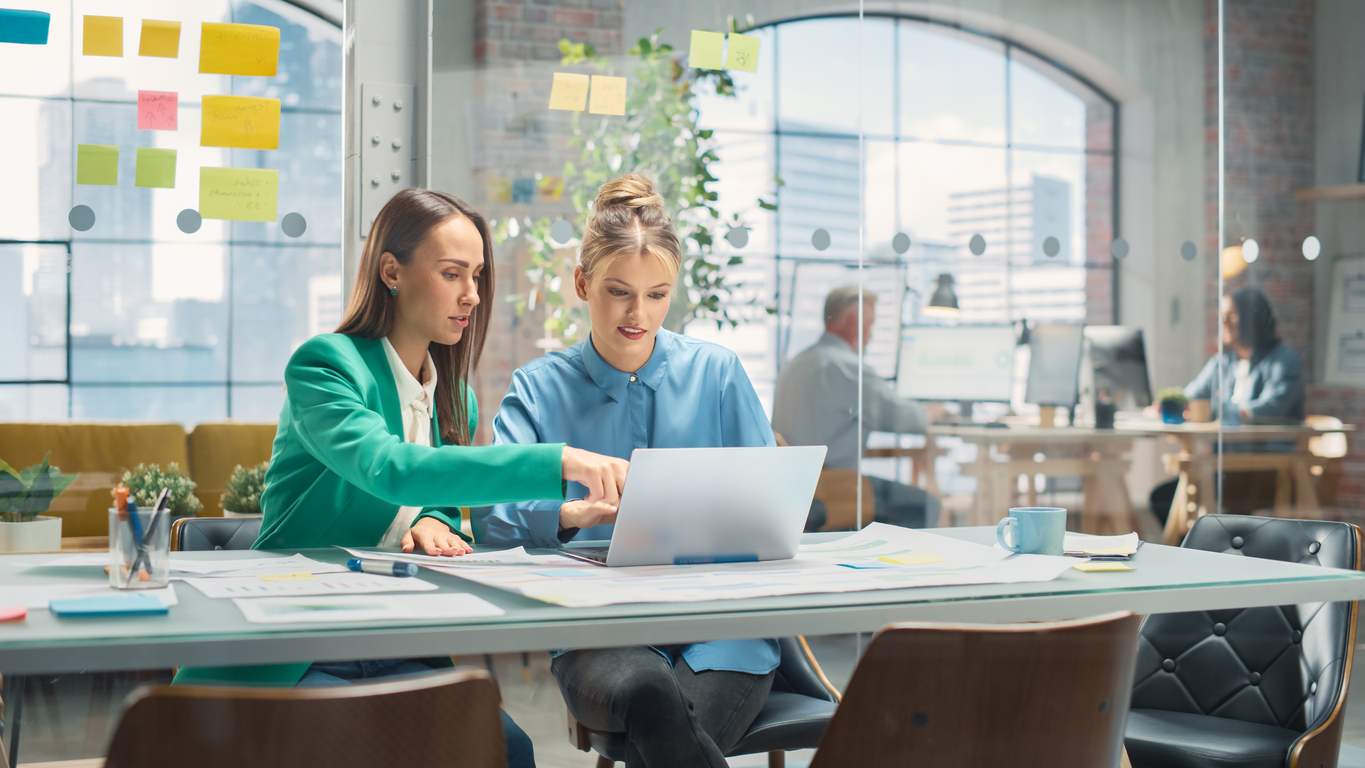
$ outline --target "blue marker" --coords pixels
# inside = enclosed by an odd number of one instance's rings
[[[372,560],[357,558],[349,558],[346,563],[348,568],[353,571],[377,575],[383,575],[397,577],[413,577],[418,574],[419,568],[416,564],[407,562]]]

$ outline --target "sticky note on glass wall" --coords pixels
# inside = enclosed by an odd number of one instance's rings
[[[760,38],[731,32],[729,36],[729,44],[724,68],[750,72],[756,72],[758,64],[758,57],[760,42]]]
[[[30,10],[6,9],[0,8],[0,43],[10,43],[36,45],[47,45],[50,23],[50,13]]]
[[[271,169],[249,169],[202,167],[201,171],[199,201],[199,213],[202,218],[247,221],[261,221],[272,222],[276,220],[279,171]]]
[[[205,95],[202,102],[201,146],[253,149],[277,149],[279,142],[281,103],[279,99],[251,97]]]
[[[114,145],[97,145],[79,144],[77,154],[77,184],[86,185],[117,185],[118,173],[119,147]]]
[[[491,177],[488,183],[488,198],[489,202],[504,203],[511,201],[511,179],[504,177]]]
[[[221,23],[202,23],[199,73],[251,76],[275,76],[277,71],[280,41],[280,31],[278,27],[256,25]]]
[[[138,90],[138,129],[143,130],[178,130],[178,94],[174,92],[144,91]]]
[[[138,147],[136,157],[135,187],[174,188],[177,152],[173,149]]]
[[[123,17],[84,15],[82,54],[89,56],[102,56],[121,57],[123,53]]]
[[[139,48],[139,56],[170,58],[177,58],[181,31],[181,23],[177,21],[164,21],[143,19]]]
[[[627,80],[623,77],[601,76],[593,75],[591,86],[591,94],[588,111],[593,114],[620,115],[625,115],[626,91]]]
[[[586,108],[588,98],[590,79],[588,75],[556,72],[553,79],[549,108],[559,110],[581,111]]]
[[[723,51],[725,34],[699,30],[692,30],[689,57],[689,65],[695,68],[720,70],[724,67]]]

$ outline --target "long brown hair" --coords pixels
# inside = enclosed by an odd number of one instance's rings
[[[482,238],[484,263],[478,288],[480,301],[473,309],[468,326],[455,346],[430,342],[429,349],[437,372],[437,383],[434,395],[439,433],[447,444],[470,445],[472,440],[465,394],[458,382],[466,388],[482,352],[491,318],[494,292],[494,262],[491,236],[485,218],[461,200],[447,193],[419,188],[408,188],[399,192],[385,204],[375,219],[365,243],[347,313],[335,332],[370,339],[384,338],[392,331],[396,315],[395,300],[380,276],[383,253],[392,253],[400,264],[407,265],[432,229],[457,216],[463,216],[472,222]]]
[[[599,271],[623,256],[648,254],[653,256],[676,276],[681,266],[682,249],[671,222],[664,209],[664,201],[656,192],[651,178],[638,173],[628,173],[602,185],[585,228],[579,254],[579,263],[587,280],[591,281]]]

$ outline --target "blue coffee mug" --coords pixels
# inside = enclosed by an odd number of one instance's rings
[[[1064,508],[1027,507],[1010,509],[1008,517],[1002,519],[997,526],[997,538],[1001,547],[1015,553],[1062,556],[1067,512]],[[1007,541],[1007,530],[1010,535]]]

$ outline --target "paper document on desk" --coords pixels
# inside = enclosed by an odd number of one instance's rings
[[[108,597],[122,594],[139,593],[155,596],[167,607],[179,604],[173,584],[163,588],[140,590],[120,590],[112,588],[106,580],[99,582],[89,582],[12,586],[0,586],[0,606],[21,605],[31,610],[38,609],[47,609],[50,601],[54,599],[67,599],[93,597]]]
[[[310,623],[420,619],[442,620],[503,615],[503,610],[473,595],[462,593],[444,593],[431,595],[353,595],[302,597],[234,598],[234,603],[249,623]]]
[[[283,580],[267,580],[259,576],[223,578],[189,578],[184,581],[210,598],[244,598],[291,595],[296,596],[431,591],[436,590],[438,586],[420,579],[348,572],[342,573],[321,574],[310,578]]]
[[[1071,556],[1110,559],[1126,559],[1132,556],[1143,543],[1136,532],[1122,535],[1104,536],[1067,532],[1064,537],[1063,549],[1065,554]]]
[[[170,579],[182,579],[196,577],[240,577],[306,571],[313,573],[331,573],[346,572],[347,568],[342,564],[325,563],[297,554],[286,557],[263,557],[220,560],[200,559],[190,559],[171,552],[170,561]],[[109,565],[109,555],[105,553],[90,553],[61,557],[28,567],[103,567]]]
[[[428,555],[342,547],[346,552],[357,558],[408,562],[439,568],[458,568],[469,565],[581,565],[581,561],[559,555],[532,555],[526,552],[524,547],[498,551],[468,554],[459,556],[432,556]]]

